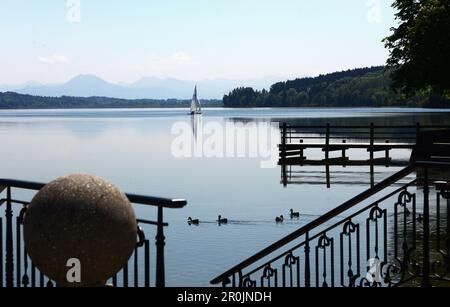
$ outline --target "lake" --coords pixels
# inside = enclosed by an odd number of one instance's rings
[[[271,148],[268,144],[280,141],[274,139],[273,134],[279,134],[278,124],[282,122],[305,125],[322,125],[328,123],[339,125],[366,125],[372,122],[379,125],[449,124],[450,113],[443,110],[403,109],[399,108],[379,109],[221,109],[205,109],[202,118],[193,122],[185,109],[31,110],[0,110],[0,138],[2,142],[0,177],[44,182],[73,173],[91,173],[108,179],[127,192],[156,196],[186,198],[189,204],[182,210],[166,210],[165,217],[170,226],[166,230],[166,277],[168,286],[207,286],[212,278],[270,244],[370,187],[369,167],[332,167],[332,188],[326,188],[323,167],[308,166],[303,168],[305,180],[299,184],[283,187],[280,166],[261,163],[270,160],[264,153]],[[227,138],[243,130],[248,131],[249,127],[258,132],[249,136],[266,145],[254,155],[238,153],[240,147],[248,145],[252,141]],[[290,208],[302,212],[302,218],[277,225],[273,219],[282,214],[287,216]],[[179,143],[192,136],[191,153],[198,144],[205,146],[199,155],[188,156],[186,148],[180,150]],[[379,181],[397,171],[398,167],[376,167],[375,180]],[[137,216],[152,219],[155,211],[136,207]],[[410,151],[400,150],[392,155],[399,160],[409,160]],[[229,218],[230,224],[219,226],[214,222],[219,214]],[[202,220],[199,227],[187,225],[188,216]],[[229,142],[234,143],[236,150],[226,154]],[[361,151],[353,154],[366,157],[368,152]],[[318,159],[324,153],[316,152]],[[348,178],[354,184],[346,184]],[[216,134],[213,144],[211,137]],[[226,145],[217,147],[220,142]]]

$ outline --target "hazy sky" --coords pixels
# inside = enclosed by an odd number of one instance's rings
[[[112,82],[132,82],[144,76],[171,77],[193,80],[215,78],[226,78],[239,79],[269,76],[292,77],[310,75],[357,67],[383,64],[388,56],[381,42],[395,22],[390,0],[157,0],[131,0],[125,1],[93,0],[0,0],[0,84],[15,84],[31,80],[43,82],[63,82],[78,74],[84,73],[94,74]]]

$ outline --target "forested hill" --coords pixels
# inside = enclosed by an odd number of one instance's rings
[[[192,101],[188,100],[178,100],[174,99],[162,100],[144,99],[132,100],[101,97],[87,97],[89,98],[64,96],[60,97],[48,97],[25,95],[12,92],[0,93],[0,109],[46,109],[79,108],[146,108],[169,107],[189,107]],[[222,101],[218,100],[205,100],[201,103],[207,107],[215,107],[222,106]]]
[[[426,95],[421,95],[407,100],[403,99],[391,89],[389,72],[382,66],[364,68],[332,73],[315,77],[304,78],[273,84],[269,90],[256,91],[251,88],[237,88],[223,98],[224,107],[346,107],[370,107],[393,106],[424,106],[427,100]]]

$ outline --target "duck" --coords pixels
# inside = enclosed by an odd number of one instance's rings
[[[298,218],[300,217],[300,213],[298,212],[294,212],[293,209],[290,209],[290,217],[293,218]]]
[[[199,225],[200,223],[201,222],[197,219],[192,219],[190,216],[188,219],[188,224],[191,225]]]
[[[222,218],[221,214],[220,216],[219,214],[217,222],[220,224],[226,224],[228,223],[228,219],[226,218]]]
[[[276,222],[277,223],[283,223],[284,221],[284,216],[282,215],[278,217],[277,216],[275,220]]]

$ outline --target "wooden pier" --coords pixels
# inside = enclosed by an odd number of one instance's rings
[[[377,126],[373,123],[366,126],[333,126],[329,124],[322,126],[292,126],[284,123],[280,125],[281,135],[281,143],[279,147],[279,164],[282,169],[282,182],[285,186],[289,184],[292,171],[292,166],[325,166],[327,187],[330,187],[330,166],[369,166],[372,186],[375,184],[374,180],[375,166],[396,167],[406,166],[410,161],[394,161],[391,156],[391,150],[410,150],[422,155],[429,150],[430,142],[426,140],[434,135],[438,135],[435,139],[442,140],[444,135],[449,135],[450,126],[424,126],[419,124],[407,126]],[[351,159],[349,150],[362,150],[367,152],[367,159]],[[310,159],[311,150],[316,150],[315,157],[318,150],[323,151],[323,159]],[[435,148],[445,147],[445,144],[434,144]],[[448,147],[440,150],[448,152]]]

